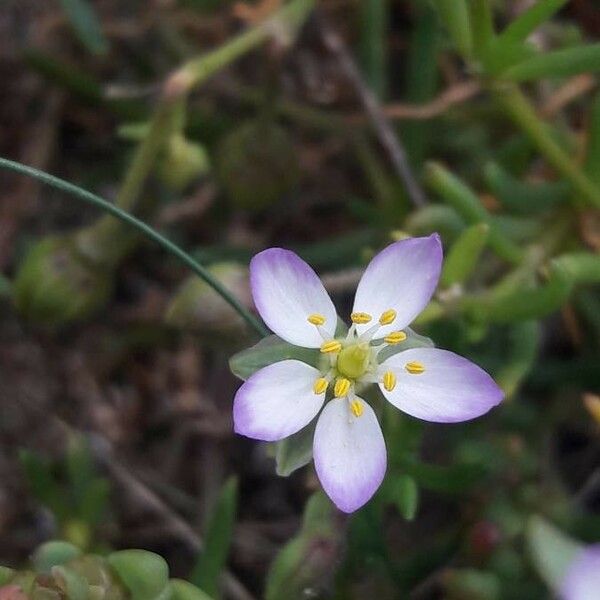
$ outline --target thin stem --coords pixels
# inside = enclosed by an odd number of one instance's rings
[[[502,86],[491,90],[509,116],[536,145],[541,153],[552,166],[571,182],[574,188],[584,198],[596,207],[600,207],[600,190],[584,172],[549,134],[544,123],[539,117],[523,93],[515,86]]]
[[[45,184],[72,195],[77,198],[101,209],[137,230],[148,238],[159,244],[162,248],[176,257],[217,292],[233,309],[237,311],[253,330],[261,336],[265,336],[269,333],[258,320],[204,267],[197,262],[187,253],[142,221],[102,198],[92,193],[66,181],[34,168],[0,157],[0,167],[25,175],[32,177]]]

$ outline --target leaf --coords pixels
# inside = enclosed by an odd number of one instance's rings
[[[595,43],[558,50],[537,55],[510,68],[503,73],[504,77],[516,82],[539,79],[547,77],[568,77],[582,73],[600,71],[600,43]]]
[[[107,560],[131,595],[132,600],[155,600],[167,588],[169,571],[166,561],[161,556],[144,550],[132,549],[115,552],[107,556]]]
[[[483,465],[476,463],[460,463],[448,466],[443,466],[418,462],[407,462],[402,467],[407,474],[413,477],[418,484],[427,489],[439,492],[462,494],[470,487],[479,483],[487,476],[487,469]]]
[[[447,287],[452,285],[464,283],[474,269],[483,250],[488,240],[489,226],[487,223],[479,223],[468,228],[463,232],[452,246],[445,259],[441,279],[441,284]]]
[[[170,584],[173,593],[172,600],[211,600],[211,598],[201,590],[192,584],[186,581],[178,579],[171,579]]]
[[[485,166],[484,174],[490,190],[503,205],[512,212],[520,214],[536,214],[550,209],[560,204],[567,202],[571,187],[569,183],[564,181],[552,182],[529,183],[518,180],[511,175],[502,167],[496,163],[489,163]]]
[[[401,475],[391,482],[389,493],[389,497],[396,505],[403,518],[409,521],[413,520],[417,511],[419,496],[418,486],[414,478],[408,475]]]
[[[238,486],[236,477],[231,477],[224,485],[208,522],[205,537],[205,546],[197,561],[190,578],[191,582],[212,597],[219,597],[220,576],[225,566],[229,552],[235,523],[237,508]]]
[[[340,546],[343,538],[344,530],[342,523],[337,517],[337,511],[327,497],[321,492],[317,492],[307,501],[301,531],[284,546],[275,559],[267,574],[265,600],[287,600],[306,597],[306,590],[311,590],[315,597],[325,597],[322,593],[325,586],[332,579],[340,554]]]
[[[108,50],[108,43],[103,33],[98,19],[92,7],[91,3],[87,0],[61,0],[62,6],[75,32],[80,40],[88,50],[94,54],[99,55],[105,54]]]
[[[274,444],[277,475],[285,477],[289,476],[295,471],[309,463],[312,459],[313,455],[313,440],[316,423],[316,418],[313,422],[298,432]]]
[[[558,592],[569,566],[576,554],[583,546],[560,531],[544,519],[538,516],[533,516],[529,521],[526,532],[527,547],[535,568],[541,577],[553,591]]]
[[[319,351],[315,349],[304,348],[290,344],[274,335],[272,335],[263,339],[253,346],[236,354],[230,359],[229,364],[231,371],[240,379],[245,380],[257,371],[266,366],[276,362],[288,359],[295,359],[306,363],[312,366],[317,367],[320,356]]]
[[[473,42],[468,8],[466,0],[434,0],[434,4],[457,49],[465,58],[471,55]]]
[[[497,255],[511,263],[519,263],[522,257],[522,250],[494,227],[489,214],[475,193],[461,180],[440,164],[432,162],[426,166],[426,181],[433,190],[441,196],[444,201],[454,208],[469,224],[486,223],[490,224],[489,241],[490,247],[495,251]]]
[[[498,37],[499,47],[500,52],[503,44],[512,44],[525,41],[530,34],[541,25],[548,20],[566,4],[569,0],[537,0],[531,7],[521,13],[518,17],[514,19]]]

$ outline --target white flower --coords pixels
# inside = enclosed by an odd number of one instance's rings
[[[298,360],[284,360],[265,367],[249,378],[237,392],[234,403],[235,432],[254,439],[276,441],[296,433],[310,423],[320,411],[314,437],[313,452],[316,470],[324,490],[338,507],[345,512],[355,511],[369,500],[382,482],[386,468],[386,447],[375,412],[360,395],[366,385],[377,384],[388,402],[414,417],[437,422],[457,422],[479,417],[500,402],[503,394],[488,374],[473,363],[451,352],[433,348],[415,348],[396,353],[380,362],[381,351],[388,346],[401,344],[407,337],[403,331],[428,303],[437,285],[442,263],[442,249],[439,236],[435,234],[428,237],[407,239],[390,245],[373,258],[358,284],[348,334],[340,338],[335,337],[338,319],[335,307],[315,272],[293,252],[278,248],[268,249],[255,256],[250,265],[251,287],[256,308],[269,328],[281,338],[294,345],[320,349],[323,358],[320,370]]]

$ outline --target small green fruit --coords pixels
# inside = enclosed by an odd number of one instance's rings
[[[113,282],[110,272],[102,269],[88,261],[78,251],[72,235],[44,237],[34,245],[25,258],[18,271],[14,285],[14,302],[17,309],[23,317],[37,324],[53,326],[59,326],[77,320],[85,318],[105,304],[112,290]]]
[[[208,154],[203,146],[189,141],[181,134],[175,134],[169,141],[162,159],[159,163],[159,174],[163,182],[175,191],[182,191],[197,178],[208,173],[210,166]]]
[[[251,210],[262,210],[277,201],[296,186],[299,176],[299,169],[295,149],[285,129],[275,124],[258,121],[250,121],[228,134],[220,143],[217,153],[217,168],[219,178],[232,202],[239,208]]]

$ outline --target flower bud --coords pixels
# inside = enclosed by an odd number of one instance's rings
[[[111,274],[88,261],[77,249],[72,235],[44,237],[34,245],[26,256],[17,273],[14,285],[14,302],[18,311],[27,319],[35,323],[53,326],[59,326],[69,322],[87,317],[106,302],[111,292],[113,283]]]
[[[298,164],[294,147],[285,129],[275,124],[267,124],[260,121],[250,121],[228,134],[220,143],[217,154],[217,168],[219,178],[232,202],[239,208],[251,210],[261,210],[275,202],[295,187],[299,176]]]
[[[208,155],[204,147],[189,141],[181,134],[175,134],[170,138],[158,168],[161,180],[169,187],[175,191],[182,191],[195,179],[207,173],[210,167]]]
[[[238,332],[244,325],[242,318],[218,293],[205,282],[196,276],[192,276],[185,280],[173,297],[167,308],[165,318],[168,323],[179,328],[205,332],[233,333]],[[247,306],[251,306],[248,269],[235,263],[217,263],[208,268],[211,273],[222,285]]]

